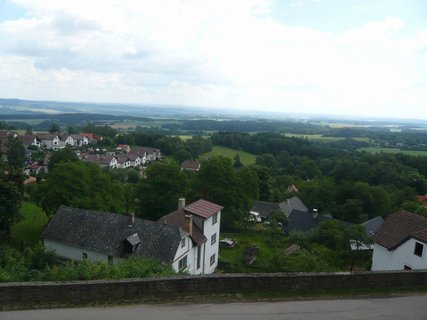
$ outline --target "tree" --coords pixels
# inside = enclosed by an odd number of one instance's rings
[[[242,162],[241,164],[240,155],[238,154],[236,154],[234,158],[234,160],[233,167],[235,168],[239,168],[243,166]]]
[[[21,168],[24,166],[25,160],[25,148],[21,139],[10,136],[8,139],[8,152],[7,157],[9,165],[16,168]]]
[[[195,177],[193,184],[194,195],[198,198],[203,198],[219,204],[223,206],[221,225],[231,227],[239,227],[243,225],[252,205],[252,200],[257,199],[259,190],[257,173],[249,168],[238,169],[235,173],[231,159],[219,156],[206,161],[202,162],[200,170]]]
[[[89,163],[86,164],[80,161],[74,162],[61,162],[56,164],[53,169],[47,176],[47,180],[41,183],[36,191],[36,198],[38,202],[47,213],[52,214],[58,209],[60,205],[65,205],[73,207],[103,211],[109,211],[117,213],[125,213],[123,194],[123,188],[121,184],[112,180],[110,176],[96,165]]]
[[[50,133],[60,132],[60,126],[55,122],[53,122],[50,127],[49,130]]]
[[[52,171],[55,165],[62,162],[74,162],[79,161],[78,157],[77,156],[71,148],[67,147],[53,153],[52,154],[49,160],[48,167],[48,171]]]
[[[170,163],[154,162],[146,169],[145,173],[146,177],[142,179],[137,188],[137,197],[139,200],[137,215],[144,218],[152,220],[156,220],[164,215],[174,211],[177,207],[178,199],[186,195],[187,191],[187,176],[183,173],[178,165],[174,163]]]
[[[21,170],[10,167],[0,162],[0,233],[4,232],[9,233],[11,223],[14,221],[17,216],[19,210],[23,195],[23,176]]]

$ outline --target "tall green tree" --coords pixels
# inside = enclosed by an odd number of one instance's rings
[[[213,157],[212,159],[202,162],[200,171],[195,176],[192,189],[196,197],[205,199],[222,205],[224,209],[222,212],[221,224],[226,227],[239,227],[243,225],[245,220],[248,216],[252,204],[252,200],[257,199],[259,191],[259,187],[257,175],[255,171],[249,168],[245,168],[235,171],[233,167],[233,163],[231,159],[223,157]]]
[[[4,232],[9,233],[12,222],[16,219],[21,203],[23,195],[23,176],[21,170],[10,167],[0,161],[0,233]]]
[[[79,161],[78,157],[77,156],[71,148],[67,147],[53,153],[52,154],[49,160],[48,167],[48,171],[52,171],[55,165],[62,162],[74,162]]]
[[[125,209],[122,184],[112,180],[110,176],[96,165],[90,163],[86,164],[80,161],[75,162],[65,162],[57,163],[47,177],[46,181],[40,184],[36,193],[36,198],[46,212],[51,214],[57,210],[60,205],[65,205],[85,209],[90,209],[102,211],[109,211],[117,213],[124,213]]]
[[[23,143],[21,139],[17,137],[17,138],[10,136],[8,139],[8,152],[7,157],[9,165],[16,168],[21,168],[24,166],[25,160],[25,148]]]
[[[187,177],[176,163],[170,163],[156,162],[149,165],[145,172],[146,178],[142,179],[137,188],[137,197],[139,200],[137,215],[150,220],[156,220],[164,215],[176,210],[177,207],[178,199],[186,195],[188,186]]]

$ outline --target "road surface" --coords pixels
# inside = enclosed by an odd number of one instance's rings
[[[397,319],[402,320],[427,320],[427,295],[421,296],[414,296],[378,299],[319,300],[313,301],[258,302],[248,303],[202,304],[139,305],[108,307],[59,309],[4,312],[0,312],[0,320],[22,320],[26,319],[37,320],[114,320],[118,319],[135,320],[147,319],[200,320],[261,320],[289,319],[308,320],[334,320],[359,319],[392,320]]]

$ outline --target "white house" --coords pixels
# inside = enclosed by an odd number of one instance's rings
[[[45,247],[53,250],[60,256],[74,260],[82,260],[86,259],[114,263],[133,255],[147,257],[172,266],[177,271],[185,271],[191,274],[203,274],[212,273],[217,265],[218,255],[220,212],[222,207],[204,200],[199,200],[166,216],[167,223],[161,220],[157,221],[150,221],[112,213],[92,211],[61,206],[47,226],[43,233]],[[183,220],[187,225],[188,230],[179,225]],[[181,206],[185,201],[181,200]]]
[[[400,211],[389,216],[384,223],[371,237],[374,245],[371,271],[384,270],[399,270],[422,269],[427,269],[427,218],[407,211]]]
[[[61,138],[59,134],[57,133],[39,133],[38,132],[37,137],[40,142],[41,147],[45,149],[49,149],[58,150],[63,147],[63,143],[61,143]]]
[[[218,264],[219,245],[220,227],[221,211],[223,207],[205,200],[201,199],[186,206],[184,198],[179,199],[178,210],[163,217],[159,220],[167,224],[179,226],[183,230],[190,235],[185,244],[183,242],[178,254],[181,254],[174,266],[175,270],[184,270],[191,274],[206,274],[213,273]]]

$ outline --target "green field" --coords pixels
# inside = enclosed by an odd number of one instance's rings
[[[371,153],[401,153],[409,155],[418,156],[427,156],[427,151],[421,151],[407,150],[403,150],[395,148],[391,148],[373,147],[366,147],[357,149],[359,151],[365,151]]]
[[[249,165],[254,164],[256,159],[256,155],[246,152],[229,148],[220,146],[214,146],[211,152],[206,153],[200,156],[200,159],[204,159],[205,157],[216,156],[223,156],[232,159],[234,159],[235,155],[238,154],[243,165]]]
[[[12,238],[34,244],[40,240],[41,234],[46,225],[48,221],[47,215],[45,213],[41,208],[34,204],[29,202],[23,202],[20,211],[22,218],[23,219],[11,227],[11,234]]]
[[[343,140],[347,138],[343,137],[328,137],[324,136],[321,134],[301,134],[285,133],[284,136],[289,137],[295,137],[303,139],[308,139],[308,140],[329,142]],[[356,137],[354,138],[350,138],[357,141],[368,142],[370,138],[360,137]]]

